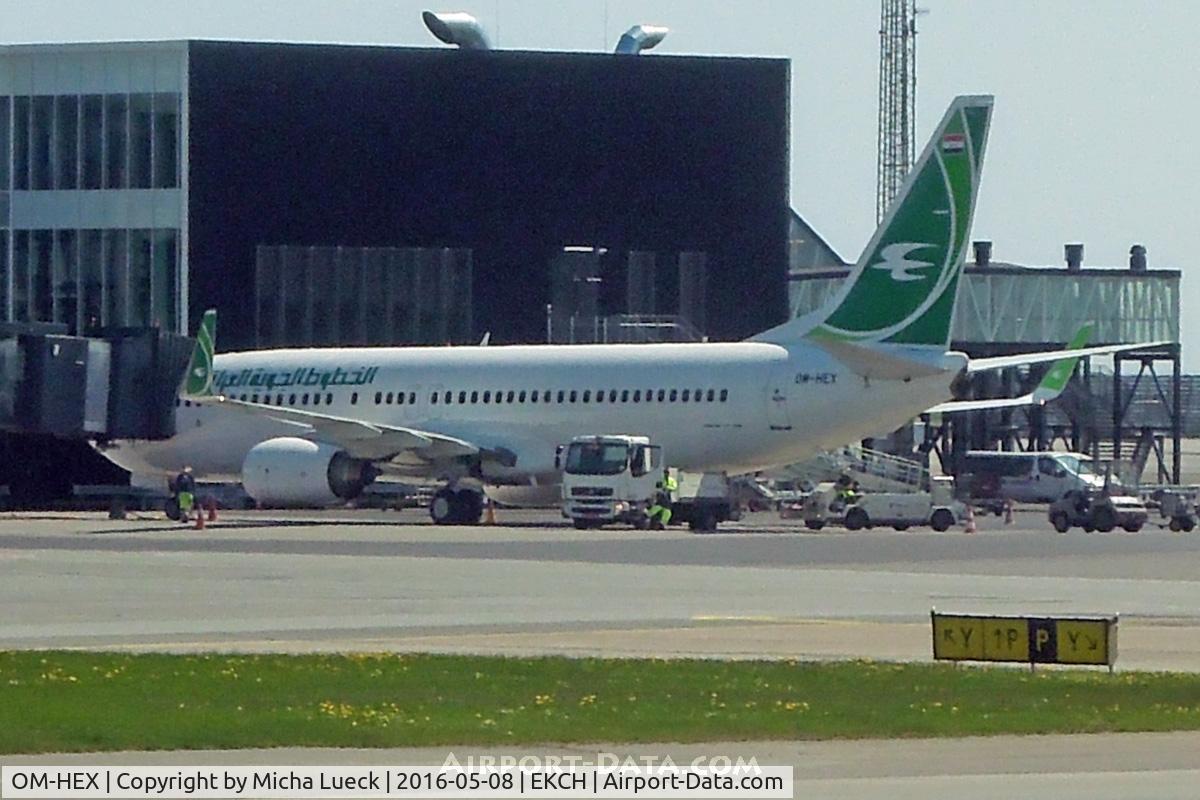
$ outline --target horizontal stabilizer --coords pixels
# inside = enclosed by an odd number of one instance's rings
[[[887,348],[879,346],[866,346],[838,340],[815,340],[817,344],[863,378],[878,380],[909,380],[947,372],[955,372],[962,368],[961,355],[952,353],[937,354],[933,357],[927,352],[904,348]]]

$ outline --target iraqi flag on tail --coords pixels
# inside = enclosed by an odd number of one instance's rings
[[[960,153],[964,152],[966,143],[965,134],[961,133],[948,133],[943,136],[941,147],[943,153]]]

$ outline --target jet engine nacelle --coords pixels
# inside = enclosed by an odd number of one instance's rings
[[[248,452],[243,464],[242,479],[244,489],[253,499],[266,506],[322,506],[352,499],[374,480],[376,471],[369,461],[355,458],[333,446],[295,437],[278,437],[259,443]]]

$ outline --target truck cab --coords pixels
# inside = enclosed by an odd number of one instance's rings
[[[595,528],[610,523],[625,523],[641,529],[649,526],[648,510],[655,504],[664,470],[664,457],[661,447],[652,444],[648,436],[611,434],[579,436],[560,449],[558,462],[562,472],[562,513],[579,529]],[[722,473],[687,473],[673,469],[669,472],[676,482],[676,488],[670,495],[671,523],[687,523],[694,531],[714,531],[720,522],[740,518],[740,510],[734,501],[728,478]]]
[[[650,443],[649,437],[629,435],[576,436],[558,455],[563,472],[562,485],[563,514],[572,520],[578,529],[597,527],[607,523],[628,522],[644,528],[647,521],[646,512],[655,495],[662,468],[662,449]]]

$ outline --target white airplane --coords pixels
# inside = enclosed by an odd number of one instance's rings
[[[993,102],[990,95],[955,98],[883,221],[839,292],[819,312],[784,323],[739,343],[291,349],[215,354],[215,311],[205,314],[177,413],[177,435],[162,442],[111,442],[102,452],[115,462],[138,475],[168,475],[190,464],[198,477],[241,480],[248,494],[267,505],[323,505],[353,497],[380,474],[443,481],[430,512],[438,523],[477,523],[485,492],[508,502],[531,502],[557,497],[556,449],[576,435],[602,433],[650,434],[677,467],[696,471],[746,473],[801,461],[824,449],[893,430],[928,409],[955,411],[950,384],[959,373],[1111,352],[1136,345],[1085,348],[976,360],[948,349],[958,283],[969,234]]]

